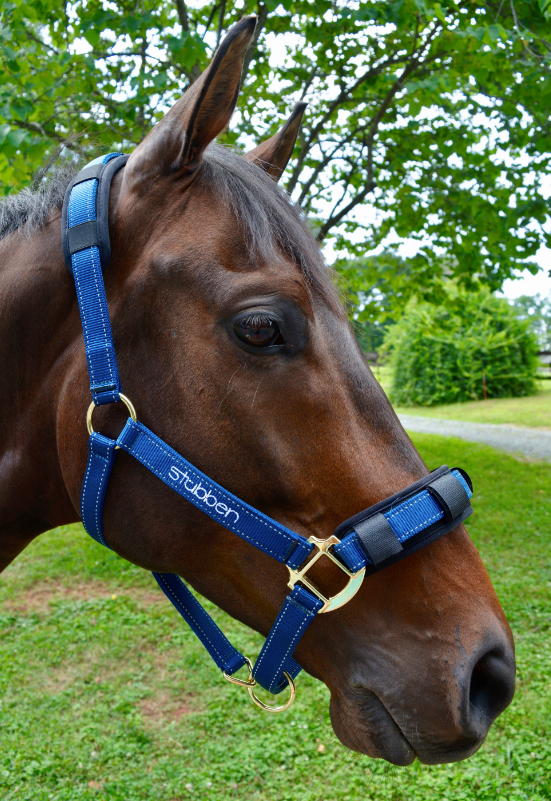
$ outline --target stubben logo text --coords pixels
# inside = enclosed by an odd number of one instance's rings
[[[224,503],[218,500],[217,496],[208,489],[205,489],[200,482],[196,483],[190,478],[188,473],[182,471],[173,464],[169,471],[169,478],[179,485],[183,484],[185,489],[208,507],[212,509],[225,518],[232,514],[236,517],[235,523],[239,520],[239,513]]]

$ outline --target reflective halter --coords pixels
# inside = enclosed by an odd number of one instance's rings
[[[83,330],[92,401],[88,411],[89,453],[81,494],[81,518],[89,535],[107,548],[102,522],[105,494],[117,448],[125,450],[173,490],[224,527],[289,568],[289,592],[254,665],[232,645],[177,575],[152,573],[164,592],[204,645],[227,680],[245,687],[254,701],[262,708],[277,712],[289,708],[295,696],[294,679],[302,668],[292,656],[302,635],[318,613],[330,612],[346,604],[357,592],[365,578],[412,553],[455,528],[471,514],[472,483],[464,471],[443,466],[403,490],[343,522],[328,540],[303,537],[246,503],[212,480],[137,420],[135,408],[121,390],[102,273],[110,261],[108,218],[109,188],[114,174],[127,162],[128,156],[114,153],[95,159],[76,176],[68,187],[63,207],[62,235],[65,260],[74,278]],[[92,415],[95,406],[123,401],[130,416],[116,441],[93,431]],[[346,586],[333,597],[326,597],[309,579],[309,570],[322,555],[332,560],[346,576]],[[289,685],[292,695],[284,705],[270,708],[255,696],[256,684],[276,695]],[[233,675],[243,666],[248,666],[248,679],[238,679]]]

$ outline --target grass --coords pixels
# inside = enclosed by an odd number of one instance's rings
[[[402,414],[479,423],[506,424],[539,428],[551,430],[551,381],[547,380],[538,381],[539,389],[538,394],[526,397],[490,399],[486,401],[474,401],[427,407],[406,407],[394,406],[395,410],[398,414]],[[374,373],[386,392],[389,392],[392,380],[391,372],[388,367],[374,367]]]
[[[157,589],[151,577],[92,542],[78,526],[58,529],[39,538],[0,578],[0,798],[4,801],[182,801],[190,799],[273,801],[344,801],[363,798],[373,801],[494,801],[499,798],[539,801],[551,798],[551,580],[549,568],[551,465],[522,462],[483,446],[426,435],[413,436],[428,465],[461,464],[472,474],[475,485],[474,514],[468,527],[485,561],[516,636],[518,662],[518,687],[515,701],[494,726],[481,750],[467,762],[447,766],[396,768],[347,751],[336,742],[327,719],[327,688],[301,673],[297,702],[288,713],[271,717],[251,705],[243,691],[224,682],[204,651]],[[207,603],[226,633],[246,654],[257,654],[261,638]]]

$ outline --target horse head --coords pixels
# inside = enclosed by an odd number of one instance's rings
[[[300,213],[276,183],[292,153],[303,109],[300,104],[282,130],[244,157],[212,143],[229,122],[236,105],[244,56],[253,36],[255,20],[249,16],[230,30],[210,65],[136,149],[112,183],[110,202],[111,259],[105,281],[122,383],[142,421],[199,468],[236,495],[302,535],[326,540],[341,522],[429,473],[365,361],[316,243]],[[460,760],[478,750],[492,722],[511,701],[514,685],[513,638],[484,566],[462,525],[401,561],[366,579],[355,597],[343,607],[315,619],[294,652],[298,663],[330,689],[332,723],[339,738],[349,748],[405,766],[417,758],[428,764]],[[180,574],[199,592],[242,622],[266,636],[287,593],[288,570],[195,509],[122,451],[115,464],[105,503],[104,529],[107,542],[121,556],[146,569]],[[45,526],[78,519],[79,500],[86,461],[86,433],[82,419],[88,403],[86,369],[74,288],[61,256],[57,212],[41,241],[49,245],[48,278],[56,283],[57,335],[65,344],[43,349],[51,365],[49,390],[36,400],[54,410],[37,415],[54,445],[59,465],[50,469],[50,493],[56,488],[59,512],[44,514]],[[329,592],[342,585],[342,576],[330,560],[320,559],[310,573]],[[93,425],[102,432],[116,435],[121,426],[120,405],[98,408]]]

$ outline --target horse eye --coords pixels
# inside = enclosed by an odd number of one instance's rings
[[[249,345],[257,347],[265,347],[284,343],[278,324],[270,318],[256,317],[257,316],[244,319],[234,325],[234,332],[239,339]]]

